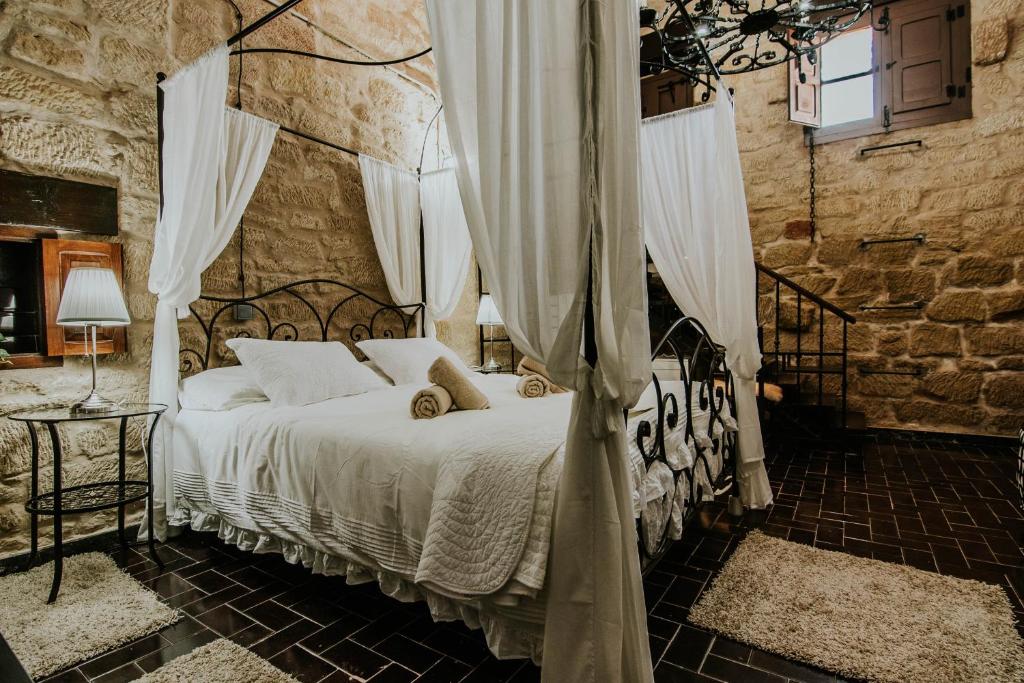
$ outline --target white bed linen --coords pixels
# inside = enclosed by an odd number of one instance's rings
[[[400,599],[427,599],[435,618],[460,619],[484,628],[491,648],[500,656],[539,657],[544,601],[536,599],[544,584],[554,505],[572,394],[525,400],[515,394],[516,376],[476,374],[472,379],[491,401],[491,410],[454,412],[433,420],[412,420],[408,408],[412,395],[424,385],[401,385],[303,407],[274,409],[264,402],[215,413],[183,410],[176,425],[175,493],[181,512],[172,523],[218,529],[224,537],[257,550],[285,552],[286,556],[326,573],[345,573],[354,581],[377,579],[388,593]],[[480,485],[492,513],[472,530],[473,517],[458,519],[438,501],[443,492],[464,491]],[[646,471],[634,436],[640,419],[656,420],[653,412],[631,417],[628,434],[633,472],[635,511],[639,509]],[[501,529],[499,537],[468,551],[450,546],[451,539],[476,539],[486,529]],[[655,502],[644,495],[644,505],[654,511]],[[706,430],[706,413],[695,420]],[[688,454],[679,465],[691,466]]]

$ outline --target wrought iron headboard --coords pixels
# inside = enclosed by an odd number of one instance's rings
[[[201,333],[197,346],[202,348],[183,347],[179,353],[179,371],[186,375],[210,368],[215,348],[213,343],[218,337],[218,323],[224,324],[224,313],[234,310],[236,306],[248,307],[250,318],[241,320],[230,316],[231,323],[242,328],[223,337],[254,337],[253,326],[264,338],[288,341],[341,341],[352,346],[355,353],[360,354],[353,344],[364,339],[406,337],[415,336],[416,329],[423,333],[425,307],[423,303],[400,305],[385,302],[351,285],[330,279],[306,279],[282,285],[261,293],[240,297],[223,297],[203,295],[190,307],[191,319],[198,323]],[[298,302],[300,310],[306,313],[308,320],[278,320],[274,313],[276,305],[273,296],[289,303]],[[282,315],[293,315],[295,311],[284,310]],[[305,340],[300,329],[307,329]],[[344,318],[338,317],[343,311],[348,315]]]
[[[672,323],[653,349],[652,358],[671,357],[679,363],[682,397],[664,389],[656,372],[652,378],[658,406],[656,417],[651,420],[642,420],[637,424],[636,441],[648,469],[657,459],[668,464],[666,449],[666,435],[670,430],[683,429],[684,441],[693,445],[693,466],[673,470],[675,487],[683,485],[682,476],[686,473],[690,488],[683,492],[687,505],[684,517],[684,524],[704,499],[705,492],[700,480],[706,481],[715,492],[728,484],[735,485],[736,439],[731,430],[726,428],[726,416],[736,416],[736,408],[733,379],[726,362],[724,347],[714,342],[702,324],[694,318],[685,316]],[[671,545],[667,518],[665,525],[651,538],[642,523],[637,524],[641,558],[645,571],[650,569]],[[698,433],[691,408],[695,403],[708,414],[707,425]],[[722,456],[722,468],[717,477],[713,476],[710,457]]]

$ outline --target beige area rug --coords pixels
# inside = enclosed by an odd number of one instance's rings
[[[945,576],[908,567],[815,548],[774,538],[754,531],[740,545],[690,614],[690,622],[744,643],[850,677],[882,682],[1017,683],[1024,681],[1024,644],[1016,631],[1010,602],[1000,586]]]
[[[51,605],[46,604],[52,580],[53,563],[48,563],[25,572],[0,577],[0,630],[23,665],[33,678],[39,678],[156,631],[179,620],[179,613],[160,602],[157,595],[118,568],[109,556],[99,553],[86,553],[63,559],[63,578],[57,600]]]
[[[263,659],[229,640],[219,639],[173,660],[155,671],[139,679],[136,683],[298,683],[294,678],[284,673]]]

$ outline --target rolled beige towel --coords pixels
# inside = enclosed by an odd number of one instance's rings
[[[552,380],[545,365],[527,356],[523,356],[516,369],[516,374],[521,376],[532,375],[539,375],[548,381],[551,393],[564,393],[568,390],[556,384]]]
[[[552,384],[544,376],[537,374],[529,374],[524,376],[518,381],[516,389],[518,394],[524,398],[538,398],[543,397],[551,393]]]
[[[489,402],[486,396],[476,388],[467,376],[446,357],[438,357],[430,367],[427,374],[428,381],[441,386],[448,391],[456,408],[463,410],[478,410],[490,408]]]
[[[433,385],[417,392],[412,399],[411,408],[411,416],[416,419],[428,419],[440,416],[451,410],[453,403],[452,396],[445,388],[437,385]]]

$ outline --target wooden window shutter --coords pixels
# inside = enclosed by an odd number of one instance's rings
[[[890,73],[892,115],[898,115],[930,108],[948,106],[957,94],[953,76],[952,53],[952,24],[955,17],[955,5],[929,0],[897,3],[890,7],[890,56],[887,66]]]
[[[658,75],[641,78],[641,112],[642,118],[646,118],[659,115],[693,106],[693,90],[681,75],[672,71],[665,71]]]
[[[43,268],[43,282],[46,322],[46,354],[50,356],[85,355],[88,351],[82,328],[59,327],[56,323],[56,319],[64,284],[71,268],[79,266],[110,268],[115,272],[119,283],[123,289],[122,253],[121,244],[107,242],[55,239],[44,239],[42,252]],[[122,328],[97,328],[97,353],[102,354],[126,351],[126,329]]]
[[[808,55],[804,55],[797,59],[788,61],[789,75],[789,121],[816,128],[821,127],[821,79],[819,59],[811,60]],[[821,54],[815,51],[815,55]]]

